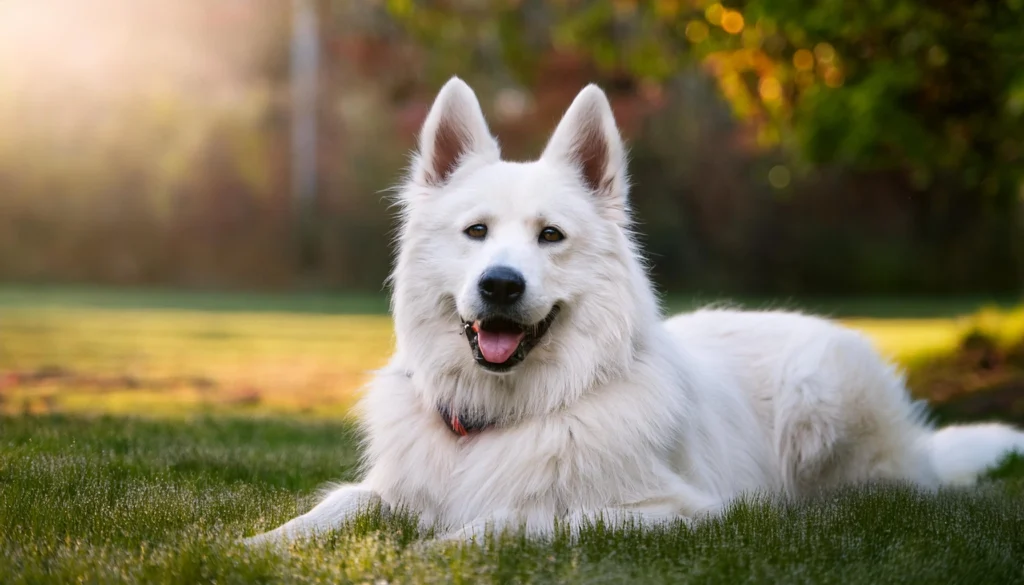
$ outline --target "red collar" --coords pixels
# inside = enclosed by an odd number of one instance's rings
[[[437,409],[441,418],[451,431],[459,436],[465,436],[481,432],[493,426],[494,422],[484,421],[463,415],[461,416],[448,406],[438,405]]]

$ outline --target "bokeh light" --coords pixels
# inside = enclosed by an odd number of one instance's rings
[[[793,62],[795,68],[800,71],[808,71],[813,69],[815,63],[814,60],[814,56],[812,52],[806,49],[800,49],[794,53]]]
[[[704,22],[695,20],[688,23],[685,29],[685,35],[689,41],[696,44],[702,42],[708,38],[709,34],[709,27]]]
[[[776,77],[768,76],[761,79],[758,87],[759,93],[765,102],[775,102],[780,100],[782,95],[782,86]]]
[[[842,72],[838,67],[830,66],[825,69],[824,80],[826,85],[831,88],[837,88],[842,86],[844,82],[844,76]]]
[[[814,48],[814,54],[819,62],[823,64],[831,64],[835,57],[835,51],[832,45],[825,42],[817,44]]]
[[[938,45],[934,45],[929,48],[927,55],[928,64],[934,67],[941,67],[945,65],[948,60],[948,55],[942,47]]]
[[[768,176],[768,180],[771,186],[777,189],[784,189],[791,183],[791,173],[787,166],[781,165],[775,165],[769,171]]]
[[[722,20],[725,10],[721,4],[717,3],[713,3],[705,9],[705,18],[711,25],[720,26],[722,22]]]
[[[727,32],[731,34],[738,34],[743,31],[745,22],[742,14],[736,11],[726,10],[721,17],[721,27]]]

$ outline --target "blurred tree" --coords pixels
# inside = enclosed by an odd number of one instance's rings
[[[969,186],[994,194],[1003,180],[1019,181],[1024,150],[1024,34],[1024,0],[976,2],[937,1],[751,0],[726,5],[706,0],[561,0],[430,1],[388,0],[389,11],[437,51],[449,50],[441,76],[481,58],[488,45],[496,42],[507,65],[528,81],[542,53],[551,49],[571,49],[587,53],[605,72],[628,72],[641,81],[662,82],[678,73],[687,63],[700,62],[718,80],[722,93],[737,115],[756,124],[762,145],[787,144],[811,163],[840,163],[872,168],[903,168],[910,172],[915,183],[924,186],[948,170],[955,170]]]
[[[911,190],[928,194],[921,208],[921,229],[950,233],[951,246],[961,246],[953,223],[984,228],[963,237],[989,238],[1005,269],[1001,286],[1018,287],[1021,271],[1019,209],[1024,150],[1024,0],[957,1],[953,0],[751,0],[722,3],[705,0],[562,0],[428,1],[388,0],[389,11],[431,47],[450,50],[448,72],[480,56],[466,47],[496,46],[506,65],[527,83],[549,50],[586,53],[608,75],[627,75],[642,87],[658,85],[695,63],[713,75],[733,112],[755,130],[757,144],[768,148],[782,145],[791,156],[790,166],[767,178],[770,182],[789,183],[789,173],[832,164],[864,171],[897,171]],[[962,194],[972,194],[966,206]]]
[[[377,291],[388,272],[392,219],[383,195],[394,185],[439,83],[455,72],[472,82],[509,158],[534,157],[574,94],[589,80],[605,86],[630,147],[637,214],[659,287],[666,291],[757,295],[975,293],[1019,291],[1021,248],[1019,200],[1024,108],[1022,0],[950,1],[728,0],[724,5],[707,0],[313,0],[319,14],[317,216],[323,223],[316,270],[305,272],[293,250],[298,210],[289,194],[289,2],[236,0],[212,10],[204,0],[161,3],[103,0],[104,11],[74,0],[63,0],[57,12],[26,1],[0,5],[0,279],[239,287],[320,286]]]

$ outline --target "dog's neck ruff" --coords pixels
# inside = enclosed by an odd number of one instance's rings
[[[451,407],[440,404],[436,407],[441,418],[451,431],[458,436],[466,436],[478,433],[494,426],[494,422],[475,419],[455,412]]]

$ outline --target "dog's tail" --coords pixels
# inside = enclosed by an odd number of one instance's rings
[[[935,431],[928,439],[928,446],[933,466],[941,482],[948,485],[973,485],[980,476],[997,466],[1009,455],[1014,452],[1024,455],[1024,432],[1003,424],[993,423],[948,426]]]

